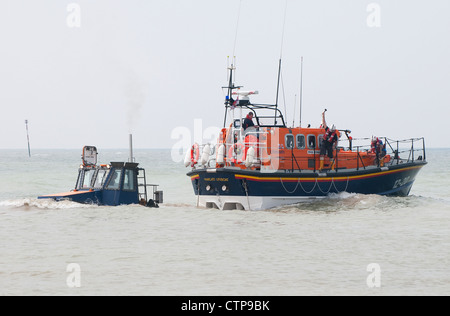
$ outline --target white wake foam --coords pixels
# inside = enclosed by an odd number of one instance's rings
[[[0,201],[0,207],[28,209],[28,208],[49,209],[60,209],[81,208],[89,208],[93,206],[88,204],[82,204],[66,200],[60,201],[55,201],[51,199],[40,199],[25,198],[21,199],[15,199]]]

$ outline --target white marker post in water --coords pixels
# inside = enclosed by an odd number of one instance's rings
[[[28,151],[29,157],[31,157],[30,146],[29,135],[28,124],[28,120],[25,120],[26,127],[27,139],[28,147]]]

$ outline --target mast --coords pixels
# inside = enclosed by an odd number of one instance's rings
[[[227,114],[227,110],[232,104],[232,100],[233,80],[233,64],[232,62],[231,67],[228,67],[229,73],[229,80],[228,87],[222,87],[224,88],[228,88],[228,90],[225,102],[225,110],[223,127],[225,128],[226,126]]]
[[[228,86],[221,88],[227,88],[228,90],[225,101],[225,111],[223,127],[225,128],[226,127],[227,113],[228,108],[232,108],[233,105],[235,101],[232,97],[233,90],[241,88],[243,86],[235,86],[233,82],[233,70],[237,69],[236,68],[232,62],[231,67],[228,67],[229,71],[229,81]]]

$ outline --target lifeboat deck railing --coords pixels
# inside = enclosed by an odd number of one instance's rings
[[[408,157],[406,162],[413,162],[418,160],[422,161],[426,161],[425,139],[423,137],[419,138],[415,138],[400,140],[394,140],[386,138],[385,139],[386,144],[390,147],[391,151],[395,154],[394,160],[398,165],[400,162],[400,154],[408,153]],[[415,153],[419,153],[418,155]]]

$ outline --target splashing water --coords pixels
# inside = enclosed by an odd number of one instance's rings
[[[46,209],[51,210],[62,209],[85,208],[91,208],[96,206],[94,205],[86,204],[82,204],[74,202],[67,200],[57,201],[50,199],[39,199],[25,198],[23,199],[19,199],[0,201],[0,208],[3,207],[11,209],[27,210],[38,209]]]

